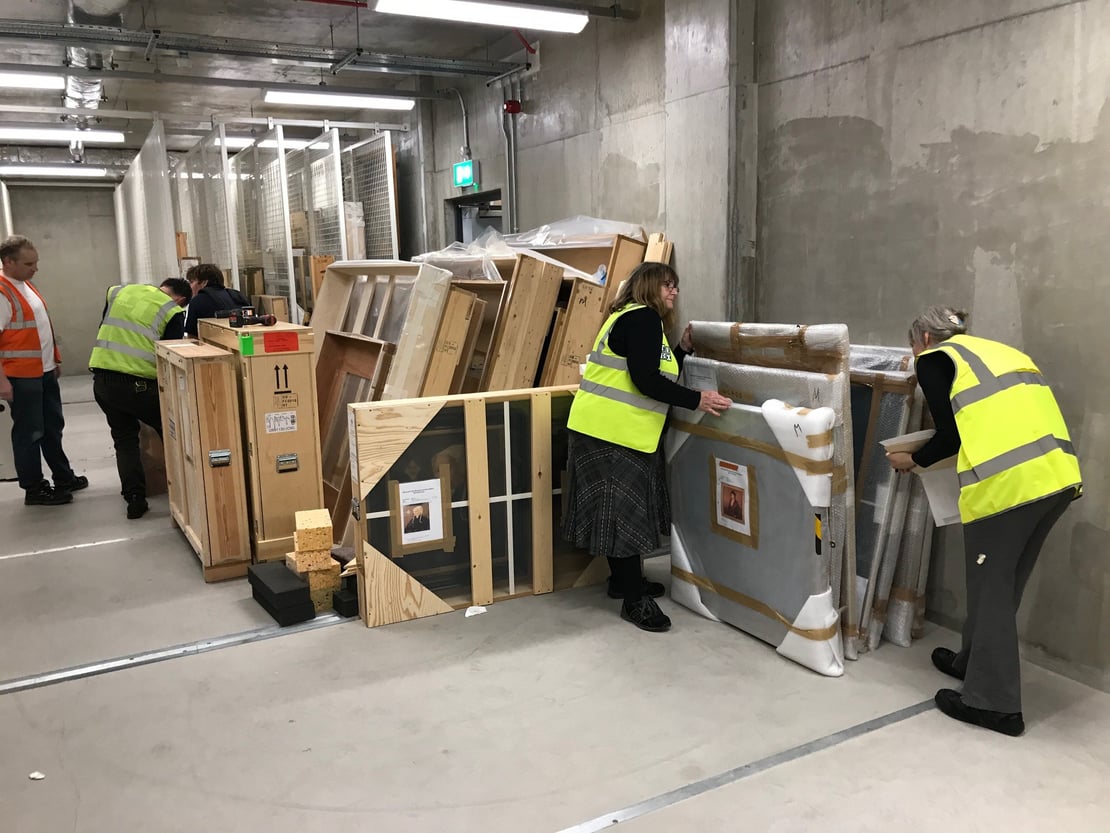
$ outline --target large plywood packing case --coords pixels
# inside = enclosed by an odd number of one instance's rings
[[[186,340],[158,342],[156,352],[164,443],[167,486],[171,515],[200,559],[206,582],[244,576],[251,561],[245,468],[234,355],[218,346]]]
[[[319,418],[317,400],[313,330],[309,327],[279,322],[273,326],[251,325],[236,328],[224,319],[202,319],[197,330],[202,340],[230,351],[237,360],[243,431],[247,452],[251,518],[251,542],[255,561],[281,560],[293,547],[296,511],[323,506]]]

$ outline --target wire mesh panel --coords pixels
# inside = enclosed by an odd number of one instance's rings
[[[122,194],[117,203],[117,219],[119,227],[127,233],[121,245],[128,248],[128,257],[121,259],[123,283],[157,282],[178,273],[174,232],[169,163],[166,152],[163,123],[155,119],[150,132],[117,189]]]
[[[232,215],[228,161],[224,140],[225,136],[223,125],[218,126],[199,141],[186,156],[190,186],[191,232],[189,238],[189,254],[198,258],[202,262],[213,263],[228,271],[233,285],[239,286],[237,249],[234,236],[231,232]]]
[[[384,131],[378,135],[344,150],[342,154],[344,213],[347,230],[348,257],[353,260],[370,259],[397,259],[399,250],[397,221],[395,164],[394,151],[390,132]]]
[[[287,191],[287,179],[281,126],[277,126],[255,142],[253,146],[238,153],[230,162],[230,173],[234,184],[234,205],[239,257],[243,280],[240,288],[248,295],[262,294],[281,295],[289,298],[292,323],[301,323],[302,316],[294,288]]]

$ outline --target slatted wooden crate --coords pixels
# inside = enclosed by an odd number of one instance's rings
[[[315,372],[313,331],[308,327],[280,322],[270,327],[258,325],[235,328],[223,319],[202,319],[197,330],[201,339],[233,352],[237,362],[243,430],[247,447],[251,516],[251,540],[255,561],[282,559],[292,549],[295,511],[323,506],[320,448],[320,433]]]
[[[210,582],[244,576],[251,561],[250,527],[247,509],[245,463],[241,431],[235,360],[230,352],[214,345],[187,340],[159,342],[156,347],[159,392],[161,403],[168,494],[172,520],[179,527],[200,560],[205,580]]]
[[[359,496],[355,546],[362,620],[370,627],[446,612],[473,604],[484,604],[602,581],[608,574],[607,563],[568,546],[559,534],[562,494],[556,486],[566,465],[567,422],[573,386],[358,404],[350,407],[353,430],[353,492]]]

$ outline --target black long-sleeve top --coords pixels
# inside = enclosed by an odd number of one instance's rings
[[[633,383],[642,394],[658,401],[696,411],[701,399],[700,392],[683,386],[664,377],[659,371],[661,322],[658,314],[648,306],[623,314],[615,323],[609,335],[608,346],[611,351],[627,359],[629,373]],[[677,344],[671,347],[681,368],[687,353]]]
[[[186,314],[185,331],[189,336],[196,337],[198,333],[198,324],[200,319],[215,317],[217,311],[250,305],[250,300],[237,290],[230,287],[223,288],[211,287],[205,287],[195,294],[189,302]]]
[[[949,457],[959,450],[961,440],[952,407],[950,393],[955,377],[955,365],[944,352],[934,352],[918,358],[916,365],[916,375],[936,427],[936,433],[923,447],[911,455],[916,465],[925,468]]]

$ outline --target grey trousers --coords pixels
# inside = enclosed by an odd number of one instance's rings
[[[1021,712],[1020,662],[1016,616],[1025,587],[1047,535],[1074,497],[1074,490],[1069,490],[964,526],[966,582],[968,611],[962,634],[962,647],[954,662],[955,667],[966,671],[962,699],[967,706],[1007,713]]]

